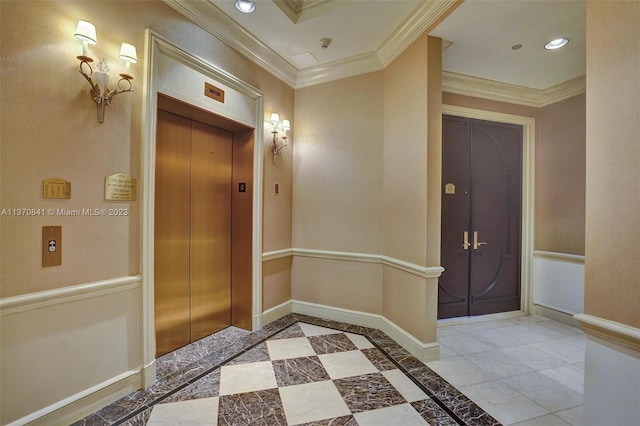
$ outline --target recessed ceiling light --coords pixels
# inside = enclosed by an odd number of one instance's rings
[[[522,48],[523,46],[523,44],[519,44],[521,43],[517,44],[516,44],[511,47],[512,50],[518,50]]]
[[[569,40],[570,39],[564,38],[558,38],[548,42],[544,47],[548,50],[553,50],[558,49],[568,44]]]
[[[256,9],[256,5],[254,1],[252,0],[236,0],[235,2],[235,6],[237,10],[241,12],[246,14],[251,13]]]

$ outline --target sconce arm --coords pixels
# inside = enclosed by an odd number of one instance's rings
[[[118,89],[110,92],[107,88],[107,92],[105,95],[105,99],[106,103],[110,106],[115,106],[111,102],[112,98],[122,93],[129,92],[133,92],[132,87],[132,82],[131,84],[132,77],[125,75],[119,75],[122,77],[118,82]],[[121,84],[124,80],[128,85],[128,87],[122,88]]]
[[[99,86],[92,81],[91,76],[93,72],[92,68],[86,59],[81,59],[79,70],[81,74],[88,82],[91,87],[91,97],[98,105],[101,101],[100,90]],[[89,69],[89,74],[83,69],[83,65],[86,65]]]

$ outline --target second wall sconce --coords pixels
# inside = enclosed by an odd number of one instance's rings
[[[122,43],[119,56],[125,63],[125,72],[120,74],[120,79],[117,84],[118,89],[114,90],[108,89],[109,81],[109,66],[104,57],[97,62],[95,76],[96,84],[92,79],[94,72],[90,64],[94,60],[88,54],[88,44],[97,44],[96,30],[94,25],[84,20],[79,20],[75,32],[75,36],[82,40],[83,46],[83,54],[77,57],[80,61],[79,71],[89,83],[91,87],[90,95],[97,106],[98,122],[103,123],[105,109],[107,105],[112,106],[111,100],[115,96],[121,93],[132,91],[132,82],[133,78],[129,73],[130,63],[137,63],[136,47],[127,43]]]
[[[286,132],[291,129],[289,120],[285,119],[280,123],[279,113],[272,113],[270,119],[272,123],[273,127],[273,141],[272,148],[273,160],[274,166],[276,163],[276,159],[280,152],[287,144],[287,138]],[[279,123],[284,135],[278,141],[278,127]]]

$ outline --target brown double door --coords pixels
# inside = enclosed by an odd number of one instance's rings
[[[438,318],[469,316],[516,310],[520,307],[522,148],[522,126],[443,115],[443,164],[441,264],[445,269],[439,280]]]
[[[231,227],[232,133],[159,109],[156,135],[154,276],[156,339],[156,355],[160,356],[230,325],[231,319]]]

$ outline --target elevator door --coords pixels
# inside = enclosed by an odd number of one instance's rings
[[[232,133],[164,111],[158,110],[156,143],[154,276],[156,339],[156,356],[160,356],[230,325],[231,321],[231,199],[232,165]]]
[[[445,270],[439,280],[438,318],[479,315],[520,309],[521,217],[522,158],[522,126],[448,116],[443,116],[443,168],[441,262]]]

